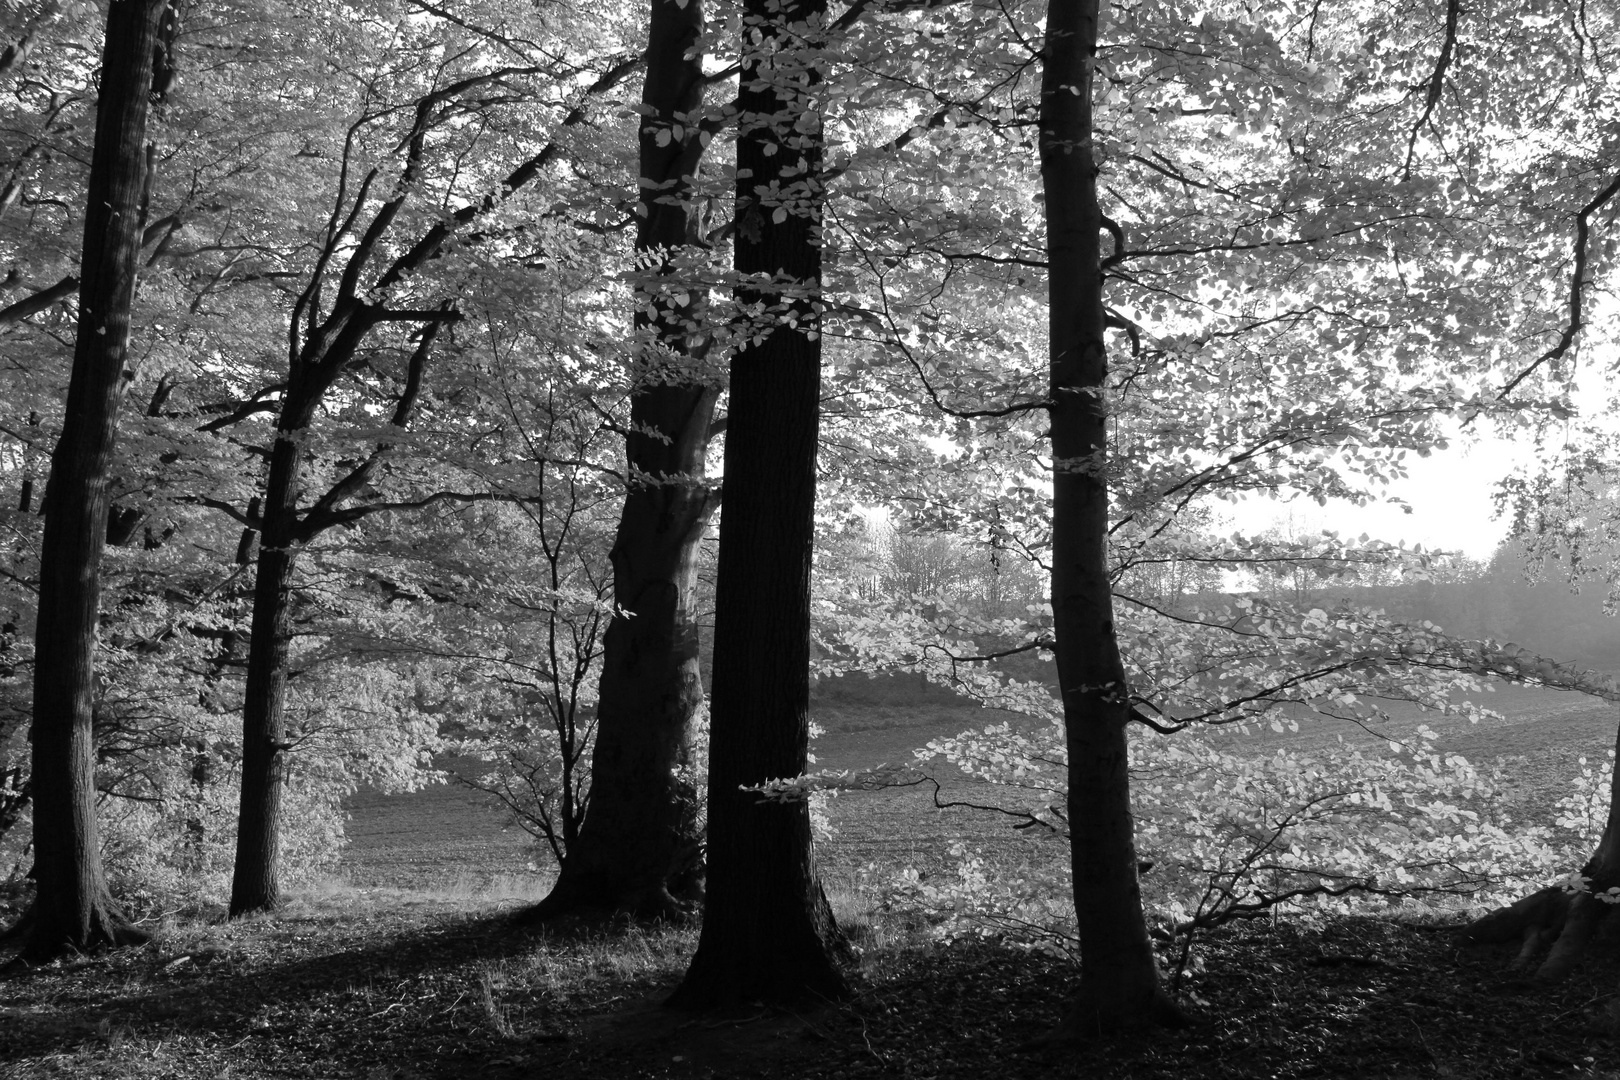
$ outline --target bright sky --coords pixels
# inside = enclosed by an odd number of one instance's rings
[[[1334,501],[1323,507],[1306,499],[1288,503],[1256,498],[1224,508],[1233,528],[1256,532],[1291,519],[1293,530],[1308,533],[1328,529],[1351,538],[1365,533],[1375,539],[1462,552],[1473,559],[1488,560],[1507,531],[1508,522],[1494,518],[1494,485],[1534,452],[1531,446],[1495,438],[1472,443],[1461,439],[1425,458],[1407,456],[1408,477],[1385,488],[1386,495],[1407,501],[1412,512],[1390,502],[1362,507]]]
[[[1306,499],[1285,503],[1257,498],[1225,509],[1233,528],[1249,532],[1288,522],[1298,532],[1312,532],[1327,529],[1352,538],[1365,533],[1376,539],[1445,550],[1459,550],[1472,559],[1487,560],[1507,534],[1509,520],[1496,518],[1493,496],[1498,482],[1521,467],[1533,465],[1539,450],[1530,434],[1511,439],[1486,431],[1479,435],[1459,434],[1450,439],[1448,448],[1424,458],[1407,455],[1408,478],[1389,485],[1385,494],[1408,502],[1411,512],[1387,503],[1361,508],[1342,502],[1321,507]],[[1572,397],[1577,408],[1586,416],[1615,416],[1610,402],[1620,376],[1602,361],[1584,372]]]

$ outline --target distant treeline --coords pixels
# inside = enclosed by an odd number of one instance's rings
[[[1404,621],[1428,620],[1459,637],[1513,642],[1529,651],[1580,667],[1620,673],[1620,620],[1605,614],[1606,585],[1600,578],[1589,579],[1572,588],[1565,566],[1550,563],[1534,581],[1527,577],[1524,550],[1515,544],[1503,544],[1488,563],[1461,564],[1433,580],[1374,585],[1322,582],[1309,591],[1318,603],[1346,602],[1383,610]]]

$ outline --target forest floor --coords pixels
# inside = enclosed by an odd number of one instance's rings
[[[1570,981],[1546,987],[1515,974],[1512,948],[1463,946],[1452,929],[1433,920],[1285,918],[1230,927],[1200,938],[1182,994],[1203,1019],[1191,1029],[1046,1049],[1027,1047],[1056,1024],[1075,974],[1069,960],[986,938],[940,945],[920,918],[885,903],[880,879],[906,866],[927,870],[947,864],[953,843],[1017,844],[1003,822],[964,811],[937,812],[923,788],[850,793],[832,803],[836,838],[821,851],[834,906],[860,953],[848,1000],[796,1012],[756,1008],[729,1015],[690,1016],[661,1008],[696,944],[693,930],[623,927],[576,937],[513,931],[511,912],[544,894],[533,847],[463,787],[443,786],[405,796],[357,796],[342,879],[305,892],[281,914],[228,924],[213,910],[170,913],[154,922],[151,945],[0,977],[0,1078],[473,1078],[571,1080],[841,1076],[1171,1078],[1413,1077],[1472,1078],[1573,1076],[1620,1078],[1620,942],[1602,942]],[[1581,698],[1511,693],[1491,702],[1507,715],[1474,727],[1399,714],[1378,737],[1400,736],[1423,719],[1480,761],[1503,755],[1525,783],[1524,806],[1541,807],[1569,780],[1577,756],[1601,756],[1614,739],[1614,709]],[[826,710],[820,763],[834,768],[901,761],[925,741],[1001,718],[937,701],[892,708],[875,724],[861,708]],[[1311,749],[1338,735],[1256,732],[1254,746]]]
[[[1186,988],[1198,998],[1203,1021],[1192,1028],[1042,1050],[1025,1047],[1056,1024],[1073,972],[1062,959],[982,940],[944,947],[866,939],[849,1000],[799,1012],[761,1008],[697,1017],[660,1008],[694,944],[691,932],[634,930],[576,939],[515,934],[501,911],[468,912],[431,904],[343,910],[329,905],[227,926],[199,924],[168,926],[149,947],[65,963],[0,980],[0,1076],[144,1078],[475,1078],[567,1080],[871,1077],[1037,1078],[1391,1078],[1620,1077],[1620,1011],[1615,1005],[1620,948],[1607,943],[1572,979],[1549,988],[1511,973],[1512,948],[1461,948],[1452,932],[1366,918],[1246,926],[1218,932],[1202,948],[1203,969]]]

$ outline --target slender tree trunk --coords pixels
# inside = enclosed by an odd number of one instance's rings
[[[1509,906],[1492,912],[1463,928],[1464,937],[1475,942],[1499,943],[1518,939],[1522,944],[1516,967],[1533,970],[1538,980],[1556,981],[1568,976],[1585,956],[1592,939],[1602,925],[1620,923],[1620,905],[1597,898],[1620,886],[1620,725],[1617,725],[1616,763],[1611,779],[1608,814],[1603,832],[1593,854],[1579,872],[1586,881],[1585,891],[1571,893],[1558,886],[1542,889]]]
[[[278,877],[282,792],[286,785],[285,701],[289,659],[291,598],[297,558],[303,547],[338,520],[333,513],[371,478],[387,443],[330,488],[307,512],[300,514],[301,480],[308,430],[327,391],[352,358],[364,333],[373,325],[363,313],[346,321],[347,344],[324,353],[319,363],[302,354],[291,362],[287,392],[280,412],[264,495],[249,505],[261,509],[259,553],[249,642],[243,714],[243,765],[230,916],[274,910],[283,904]],[[407,367],[406,387],[389,422],[404,430],[419,399],[424,369],[443,320],[426,324]],[[247,536],[238,545],[237,562],[244,561],[251,544]],[[325,334],[310,335],[311,351],[324,348]]]
[[[701,0],[652,0],[640,152],[642,220],[636,246],[643,264],[652,263],[654,277],[637,298],[636,324],[641,353],[634,362],[626,496],[613,548],[615,615],[605,636],[589,801],[577,842],[568,846],[555,888],[524,916],[528,922],[584,913],[628,912],[638,917],[667,918],[686,915],[701,894],[702,850],[696,790],[682,774],[704,702],[699,666],[699,631],[695,607],[697,551],[713,505],[705,480],[705,461],[718,387],[700,369],[707,351],[702,290],[682,283],[677,258],[697,241],[697,210],[688,200],[704,147],[696,129],[705,87],[699,39],[704,23]]]
[[[1101,223],[1092,140],[1091,90],[1099,19],[1099,0],[1052,0],[1048,11],[1040,116],[1040,153],[1048,232],[1051,425],[1053,464],[1053,552],[1052,595],[1058,668],[1068,750],[1068,801],[1076,911],[1081,942],[1081,983],[1060,1036],[1086,1036],[1100,1029],[1147,1025],[1176,1015],[1162,991],[1141,904],[1127,765],[1128,688],[1115,630],[1107,555],[1108,514],[1105,320],[1099,238]]]
[[[102,871],[95,805],[93,733],[94,659],[99,612],[99,563],[108,520],[107,478],[116,439],[119,407],[131,377],[126,365],[147,176],[146,127],[154,53],[166,0],[120,0],[109,6],[81,261],[75,353],[62,434],[52,457],[41,558],[31,739],[36,892],[24,958],[36,962],[70,951],[86,952],[146,938],[129,925],[111,897]]]
[[[288,661],[290,592],[300,541],[297,535],[300,468],[304,458],[302,435],[313,415],[314,404],[295,401],[296,387],[290,386],[277,431],[264,498],[244,694],[242,773],[230,916],[275,910],[283,904],[278,878],[281,797],[285,782],[286,739],[284,713]]]
[[[847,989],[834,957],[844,946],[815,872],[807,804],[765,800],[741,788],[803,773],[808,751],[809,606],[821,353],[816,308],[820,283],[821,137],[812,96],[817,78],[816,36],[825,10],[824,0],[747,0],[744,18],[744,60],[739,97],[736,268],[753,286],[738,289],[743,306],[761,308],[756,331],[732,360],[718,567],[708,799],[708,876],[703,924],[696,956],[669,1004],[683,1008],[704,1008],[739,1002],[834,998]]]

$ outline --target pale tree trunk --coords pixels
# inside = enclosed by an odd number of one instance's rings
[[[81,261],[75,351],[62,433],[51,460],[41,554],[31,737],[36,892],[23,957],[29,962],[143,940],[113,901],[103,874],[95,809],[95,751],[91,724],[95,687],[94,663],[100,599],[99,565],[108,519],[107,479],[116,440],[119,407],[132,375],[126,366],[147,177],[146,128],[154,54],[166,0],[120,0],[109,6]]]
[[[1116,636],[1107,558],[1108,517],[1105,317],[1099,239],[1101,224],[1092,139],[1092,83],[1099,19],[1099,0],[1052,0],[1048,13],[1040,111],[1040,157],[1047,218],[1049,277],[1050,414],[1053,462],[1052,598],[1056,653],[1068,751],[1068,805],[1076,911],[1081,947],[1081,986],[1058,1035],[1081,1038],[1103,1030],[1158,1024],[1180,1016],[1161,988],[1141,903],[1127,765],[1128,688]]]
[[[1464,937],[1475,942],[1496,943],[1519,940],[1522,944],[1515,966],[1532,971],[1539,980],[1556,981],[1570,974],[1585,956],[1596,932],[1620,925],[1620,904],[1608,902],[1598,897],[1620,886],[1620,725],[1617,725],[1616,760],[1609,795],[1609,808],[1604,831],[1591,857],[1579,872],[1586,879],[1584,891],[1571,893],[1556,885],[1536,892],[1512,905],[1490,913],[1464,928]]]
[[[697,551],[713,505],[705,480],[705,462],[718,387],[701,370],[707,350],[702,289],[673,280],[662,288],[658,279],[678,273],[672,262],[698,240],[698,210],[689,203],[704,147],[694,122],[702,109],[705,88],[699,39],[704,23],[701,0],[652,0],[639,148],[642,218],[635,247],[653,276],[637,297],[635,322],[641,352],[633,362],[626,496],[613,548],[615,616],[606,632],[587,808],[577,841],[568,846],[552,893],[521,917],[529,922],[582,915],[626,913],[646,919],[688,916],[701,894],[703,866],[696,790],[682,772],[691,757],[694,723],[703,708],[696,601]]]
[[[708,798],[708,878],[699,948],[670,1005],[693,1010],[743,1002],[830,999],[847,991],[835,957],[844,945],[815,872],[807,804],[764,800],[741,788],[803,773],[808,746],[809,604],[820,377],[820,342],[814,306],[820,284],[821,134],[811,110],[818,57],[808,45],[825,13],[825,0],[748,0],[744,9],[744,58],[739,95],[735,261],[739,273],[792,284],[739,290],[740,301],[766,307],[758,335],[732,358],[718,557]],[[782,207],[768,201],[771,179],[798,196]],[[762,39],[750,47],[748,36],[757,28]]]

